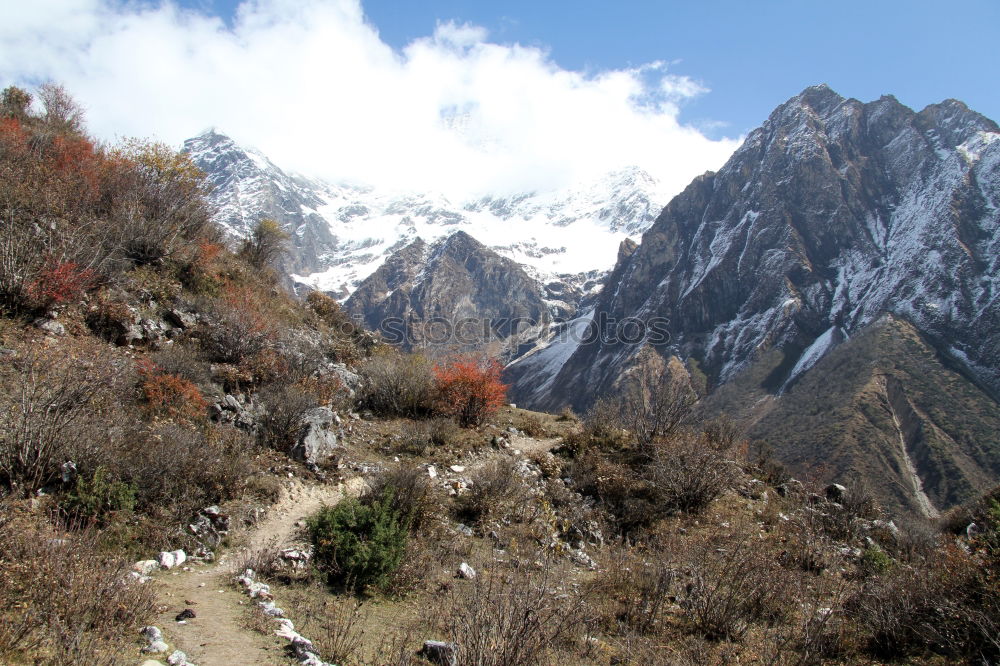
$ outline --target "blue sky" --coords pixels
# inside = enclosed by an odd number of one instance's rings
[[[810,85],[825,82],[843,95],[867,101],[889,93],[915,109],[949,98],[958,98],[979,112],[1000,122],[1000,0],[841,0],[818,2],[811,0],[507,0],[503,2],[448,0],[366,0],[363,4],[366,15],[385,41],[397,49],[432,32],[440,21],[469,22],[487,28],[491,41],[523,43],[548,49],[553,59],[565,68],[586,71],[633,66],[657,60],[670,61],[672,71],[701,81],[711,92],[685,102],[681,117],[713,134],[741,135],[761,123],[775,106]],[[237,0],[189,0],[188,5],[231,18]]]
[[[211,126],[262,152],[287,169],[332,180],[407,190],[442,192],[457,198],[582,185],[616,170],[638,165],[661,183],[664,202],[704,171],[720,168],[748,131],[760,124],[774,107],[811,85],[825,82],[842,94],[867,101],[889,92],[914,109],[954,96],[993,119],[1000,119],[999,50],[1000,0],[905,1],[717,0],[660,1],[520,0],[497,2],[346,0],[33,0],[0,8],[0,85],[34,86],[48,79],[62,83],[86,108],[89,129],[99,138],[150,137],[175,145]]]

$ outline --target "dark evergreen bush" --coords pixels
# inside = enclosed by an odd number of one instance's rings
[[[331,584],[341,584],[359,591],[369,586],[377,586],[386,582],[387,577],[400,566],[405,552],[409,519],[393,506],[394,490],[388,487],[380,497],[366,503],[352,498],[344,500],[332,507],[325,507],[308,519],[308,528],[315,551],[313,560]]]

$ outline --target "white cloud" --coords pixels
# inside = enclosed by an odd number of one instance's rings
[[[87,107],[90,130],[101,137],[152,136],[176,145],[211,126],[260,149],[281,165],[310,175],[402,188],[442,190],[457,197],[488,191],[538,189],[563,185],[631,164],[643,166],[675,193],[701,171],[718,168],[737,144],[732,140],[713,141],[678,121],[679,104],[706,91],[698,82],[668,72],[665,63],[588,74],[561,69],[541,48],[491,43],[484,28],[441,23],[433,35],[412,42],[399,53],[382,42],[357,0],[248,0],[241,5],[231,28],[215,17],[181,9],[169,2],[154,7],[103,0],[35,0],[6,8],[0,26],[0,83],[30,84],[49,79],[62,83]]]

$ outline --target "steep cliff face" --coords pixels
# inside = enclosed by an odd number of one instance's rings
[[[507,368],[514,401],[534,408],[587,407],[601,394],[608,393],[644,347],[685,359],[691,372],[708,393],[707,407],[743,421],[751,437],[766,439],[797,472],[838,479],[856,473],[873,481],[886,503],[927,515],[964,499],[1000,477],[1000,441],[996,432],[1000,375],[1000,128],[953,99],[915,113],[889,96],[865,104],[818,85],[778,107],[719,171],[701,176],[670,202],[633,252],[622,255],[595,304],[566,328],[586,333],[551,340]],[[629,327],[647,332],[640,339],[621,335]],[[650,336],[660,326],[668,336]]]
[[[369,329],[381,331],[385,337],[409,348],[480,349],[490,342],[514,347],[537,336],[549,323],[551,316],[540,286],[515,262],[499,255],[460,230],[445,239],[429,244],[419,239],[395,253],[374,273],[362,283],[345,304],[347,311],[361,318]]]
[[[247,237],[261,219],[272,219],[278,222],[291,238],[291,252],[282,258],[281,270],[284,274],[313,272],[325,267],[329,255],[338,245],[327,224],[315,210],[324,204],[321,185],[286,173],[261,154],[238,146],[231,138],[212,130],[185,142],[184,149],[198,167],[204,171],[213,187],[211,199],[216,208],[214,220],[235,245]]]
[[[704,174],[673,199],[642,239],[642,244],[607,282],[594,313],[603,334],[626,320],[669,319],[670,342],[660,346],[696,362],[713,387],[726,383],[770,348],[782,348],[786,362],[766,381],[775,394],[786,391],[826,353],[889,311],[907,319],[991,393],[1000,390],[1000,373],[995,354],[1000,342],[1000,208],[1000,132],[996,124],[952,99],[916,113],[887,96],[866,105],[818,85],[778,107],[718,173]],[[533,392],[530,375],[518,376],[514,391],[519,401],[546,407],[568,402],[581,408],[610,387],[634,354],[637,345],[624,344],[613,335],[601,335],[595,343],[580,346],[561,367],[546,396]]]

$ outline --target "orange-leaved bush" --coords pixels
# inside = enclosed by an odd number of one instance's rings
[[[60,261],[50,257],[41,269],[38,276],[28,284],[27,291],[33,301],[42,307],[64,303],[79,299],[83,294],[96,286],[98,282],[98,275],[92,270],[72,261]]]
[[[437,397],[437,408],[443,414],[454,417],[464,427],[477,426],[481,424],[501,407],[505,403],[507,387],[501,380],[502,366],[495,360],[479,360],[467,357],[450,360],[434,368]]]
[[[190,381],[179,376],[163,372],[159,367],[147,360],[141,360],[137,362],[140,383],[140,389],[146,405],[152,414],[193,422],[199,421],[205,417],[207,402],[198,387]]]

